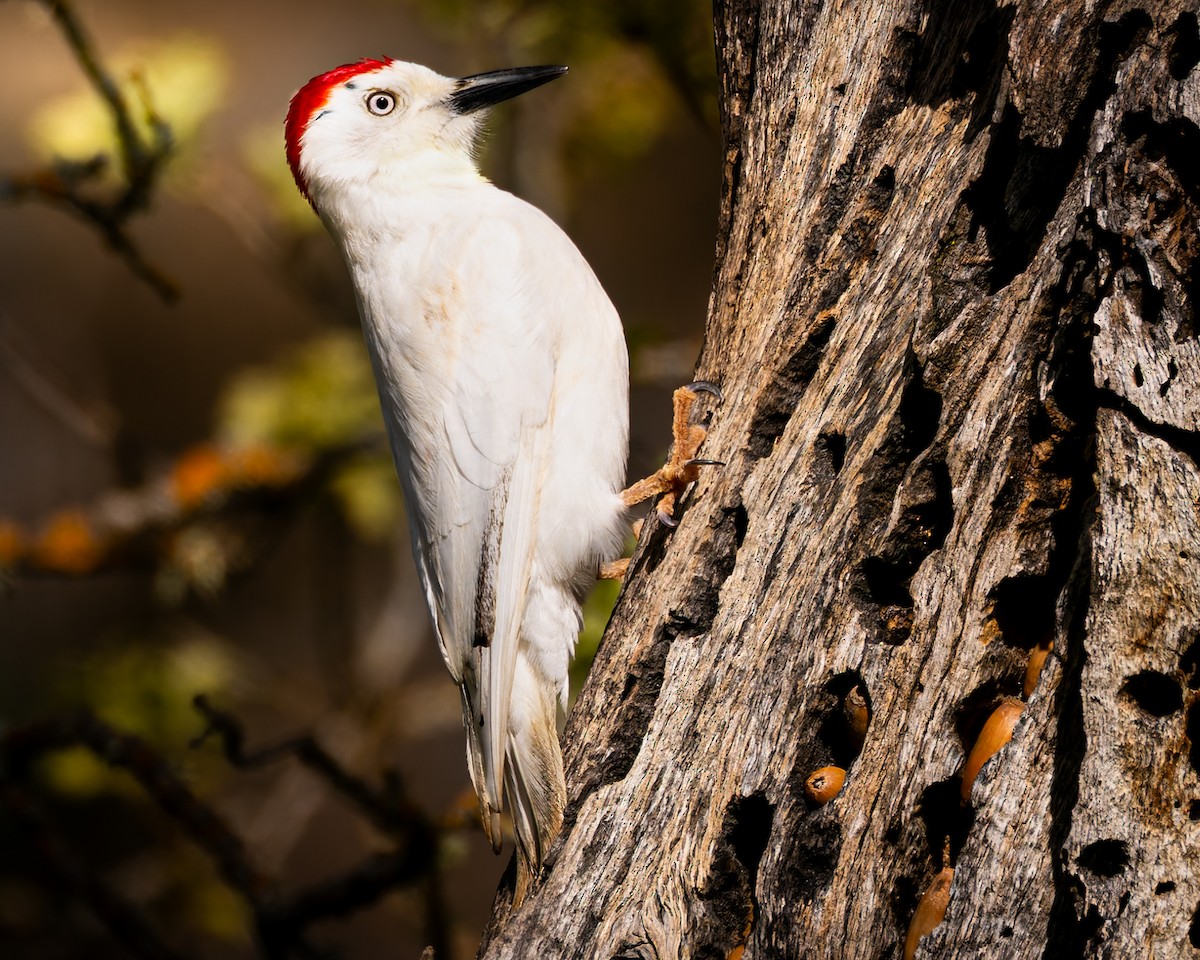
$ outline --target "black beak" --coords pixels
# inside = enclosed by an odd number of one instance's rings
[[[555,65],[500,69],[459,79],[455,91],[447,98],[447,102],[454,111],[460,114],[468,114],[494,105],[524,93],[561,76],[567,72],[567,67]]]

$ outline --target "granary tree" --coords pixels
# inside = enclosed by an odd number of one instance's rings
[[[725,150],[723,195],[714,285],[698,376],[722,385],[702,455],[727,464],[707,471],[682,503],[676,530],[648,523],[600,653],[564,736],[570,809],[541,885],[515,913],[501,890],[483,957],[940,957],[1187,957],[1200,948],[1200,346],[1196,321],[1200,288],[1200,34],[1195,0],[822,2],[724,0],[715,11]]]

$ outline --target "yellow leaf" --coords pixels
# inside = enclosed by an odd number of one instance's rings
[[[172,39],[139,44],[111,59],[108,71],[118,83],[140,132],[148,143],[153,140],[147,106],[170,126],[175,144],[185,144],[194,138],[200,126],[222,103],[229,69],[225,56],[215,42],[192,35],[181,35]],[[50,101],[34,116],[29,129],[32,144],[44,157],[82,159],[101,153],[117,156],[117,142],[111,111],[82,77],[79,90]],[[143,91],[148,91],[150,104],[143,104]]]

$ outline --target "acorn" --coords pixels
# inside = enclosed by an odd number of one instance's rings
[[[865,698],[857,685],[846,694],[843,703],[843,712],[846,724],[847,734],[855,750],[860,750],[865,740],[866,734],[870,719],[870,712]]]
[[[961,796],[964,804],[969,802],[974,782],[984,764],[1002,748],[1011,738],[1013,730],[1021,714],[1023,702],[1015,698],[1005,697],[988,718],[983,727],[963,766],[961,774]]]
[[[947,866],[936,875],[919,902],[909,925],[903,953],[903,960],[912,960],[921,938],[931,932],[942,922],[949,903],[951,886],[955,868]]]
[[[815,806],[823,806],[835,797],[841,790],[844,784],[846,772],[843,768],[835,766],[826,766],[817,770],[808,777],[804,786],[804,793],[807,800]]]
[[[1036,688],[1040,675],[1048,655],[1053,646],[1053,641],[1047,641],[1045,645],[1034,646],[1029,653],[1023,687],[1023,695],[1027,700]]]

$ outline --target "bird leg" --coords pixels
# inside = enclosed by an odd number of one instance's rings
[[[603,580],[623,580],[628,569],[631,559],[630,557],[624,557],[610,562],[601,563],[598,570],[598,579]]]
[[[660,522],[670,527],[677,526],[673,514],[676,501],[690,483],[698,479],[700,466],[724,466],[722,461],[694,457],[707,434],[706,427],[690,422],[691,411],[699,393],[706,392],[721,400],[722,394],[716,385],[706,381],[697,381],[689,385],[676,389],[673,395],[672,450],[670,460],[654,474],[635,483],[620,494],[625,505],[629,507],[661,494],[656,510]],[[630,557],[600,564],[597,578],[622,580],[628,570]],[[639,539],[644,521],[640,519],[633,524],[634,537]]]
[[[631,557],[624,557],[610,562],[601,563],[598,569],[598,579],[623,580],[631,561]],[[638,518],[632,525],[632,532],[635,540],[640,539],[641,532],[644,526],[644,518]]]
[[[691,410],[700,392],[710,393],[719,400],[723,398],[720,391],[714,384],[705,381],[697,381],[689,385],[676,389],[673,395],[673,444],[670,460],[654,474],[637,482],[622,492],[621,496],[626,506],[631,506],[661,494],[657,507],[657,513],[661,522],[673,528],[676,524],[673,514],[676,501],[686,488],[699,477],[699,466],[724,465],[721,461],[696,458],[696,454],[708,431],[703,425],[690,423]]]

